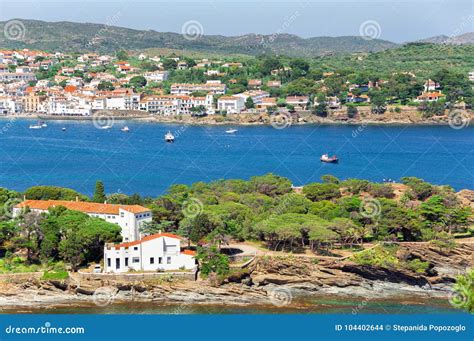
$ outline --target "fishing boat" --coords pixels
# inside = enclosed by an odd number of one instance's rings
[[[123,126],[125,127],[121,128],[121,131],[124,132],[129,132],[130,130],[128,126]]]
[[[239,130],[235,129],[229,129],[225,131],[227,134],[233,134],[237,132]]]
[[[330,158],[328,154],[323,154],[320,159],[322,161],[320,162],[331,163],[338,163],[339,160],[336,155],[334,155],[331,157]]]
[[[165,133],[165,140],[166,142],[170,142],[170,143],[174,142],[175,138],[173,134],[169,131],[166,135]]]

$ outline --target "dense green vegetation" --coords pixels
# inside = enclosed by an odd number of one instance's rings
[[[474,313],[474,269],[469,269],[465,275],[458,276],[456,282],[454,286],[454,294],[451,299],[451,303],[458,308],[463,309],[471,313]]]
[[[179,234],[194,244],[208,246],[199,250],[199,257],[205,265],[203,271],[223,273],[229,268],[226,260],[214,257],[218,248],[230,240],[255,240],[263,242],[269,249],[299,252],[309,248],[315,253],[328,254],[334,247],[360,247],[364,242],[381,241],[430,241],[439,249],[450,250],[454,244],[453,239],[455,234],[470,235],[469,219],[472,214],[471,208],[462,206],[451,187],[445,186],[435,186],[413,177],[403,178],[402,193],[396,196],[391,184],[372,183],[366,180],[350,179],[342,181],[331,175],[322,176],[322,182],[305,185],[300,193],[293,190],[290,180],[273,174],[253,177],[249,180],[221,180],[208,183],[199,182],[192,185],[175,185],[170,187],[168,193],[155,199],[142,198],[138,195],[110,194],[106,198],[109,203],[130,203],[144,205],[152,209],[153,223],[143,227],[142,232],[153,233],[162,230]],[[10,214],[3,214],[0,223],[0,255],[9,259],[23,254],[25,265],[59,261],[67,262],[74,269],[88,262],[101,260],[103,244],[120,240],[120,228],[114,224],[60,207],[56,207],[41,215],[26,211],[17,218],[12,219]],[[373,249],[356,256],[355,260],[361,264],[384,265],[397,265],[392,251],[385,249]],[[23,194],[2,189],[0,193],[1,204],[6,205]],[[44,187],[40,192],[28,190],[24,193],[34,194],[37,199],[50,198],[52,193],[58,193],[57,189]],[[416,272],[426,272],[426,264],[414,261],[402,265]],[[99,181],[95,195],[104,193],[103,185]],[[59,191],[63,196],[56,199],[67,199],[70,195],[69,191]]]

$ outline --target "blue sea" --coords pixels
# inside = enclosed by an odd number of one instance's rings
[[[447,184],[458,190],[466,188],[474,190],[474,126],[458,130],[445,126],[356,126],[322,125],[293,126],[283,129],[276,129],[270,126],[234,127],[239,131],[232,135],[224,133],[231,126],[184,126],[177,124],[162,124],[133,121],[114,121],[111,129],[105,130],[96,128],[92,121],[47,121],[48,127],[36,130],[30,129],[31,120],[10,120],[0,120],[0,186],[21,191],[33,185],[52,185],[72,188],[88,195],[92,194],[96,180],[103,180],[107,193],[139,193],[143,195],[156,196],[163,194],[171,184],[191,184],[198,181],[208,182],[213,180],[234,178],[245,179],[270,172],[290,178],[295,186],[320,180],[321,175],[332,174],[342,179],[351,178],[361,178],[381,182],[385,179],[399,180],[405,176],[416,176],[435,184]],[[323,153],[336,154],[340,159],[340,164],[322,164],[319,159]],[[172,131],[176,137],[175,143],[169,144],[164,142],[164,133]],[[130,128],[129,134],[119,130],[125,125]]]

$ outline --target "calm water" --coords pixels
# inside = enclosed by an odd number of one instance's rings
[[[194,305],[185,303],[180,305],[165,305],[161,303],[132,302],[126,303],[117,303],[103,307],[99,307],[91,303],[86,305],[42,308],[4,308],[2,313],[7,314],[13,313],[24,314],[34,313],[49,314],[297,314],[406,314],[455,313],[461,312],[450,305],[447,299],[411,297],[381,300],[357,298],[345,299],[338,297],[324,296],[310,296],[306,297],[295,298],[289,306],[278,307],[270,304],[257,306],[209,305]]]
[[[265,126],[251,127],[237,127],[238,133],[232,136],[224,132],[230,127],[208,126],[182,126],[117,120],[111,130],[98,130],[92,122],[62,121],[48,122],[48,127],[40,130],[27,129],[34,121],[20,120],[13,122],[0,119],[0,186],[18,190],[23,190],[34,185],[54,185],[73,188],[86,194],[92,193],[96,179],[104,180],[107,192],[138,193],[155,196],[162,194],[170,185],[177,183],[190,184],[197,181],[209,181],[224,178],[246,178],[271,172],[290,178],[296,186],[318,180],[320,176],[329,173],[341,178],[355,177],[378,181],[389,178],[397,180],[404,176],[416,176],[437,184],[448,184],[459,190],[465,188],[474,188],[474,127],[457,130],[446,127],[369,126],[356,133],[357,126],[295,126],[280,130]],[[325,153],[337,154],[342,161],[338,164],[321,164],[319,156]],[[166,144],[163,140],[164,135],[170,129],[177,137],[175,144]],[[124,133],[119,130],[125,125],[130,127],[131,133]],[[61,127],[66,127],[68,131],[62,132]]]

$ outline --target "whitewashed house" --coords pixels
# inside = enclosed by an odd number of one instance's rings
[[[121,273],[131,271],[159,271],[182,270],[191,270],[196,268],[195,252],[188,250],[181,250],[180,239],[178,236],[168,233],[159,233],[144,237],[138,241],[116,244],[107,244],[104,248],[104,272]]]
[[[217,104],[219,112],[220,111],[224,111],[232,114],[239,113],[245,109],[245,101],[243,97],[233,96],[223,96],[218,99]]]
[[[162,82],[168,79],[169,73],[168,71],[154,71],[152,72],[147,72],[143,74],[144,78],[149,82]]]
[[[85,213],[92,217],[100,218],[108,222],[118,224],[122,229],[121,234],[124,241],[137,241],[140,237],[139,229],[144,224],[152,221],[152,215],[150,209],[137,205],[121,205],[74,201],[52,200],[26,200],[13,207],[13,215],[18,216],[27,206],[31,211],[40,212],[48,212],[48,208],[62,206],[68,209]]]

